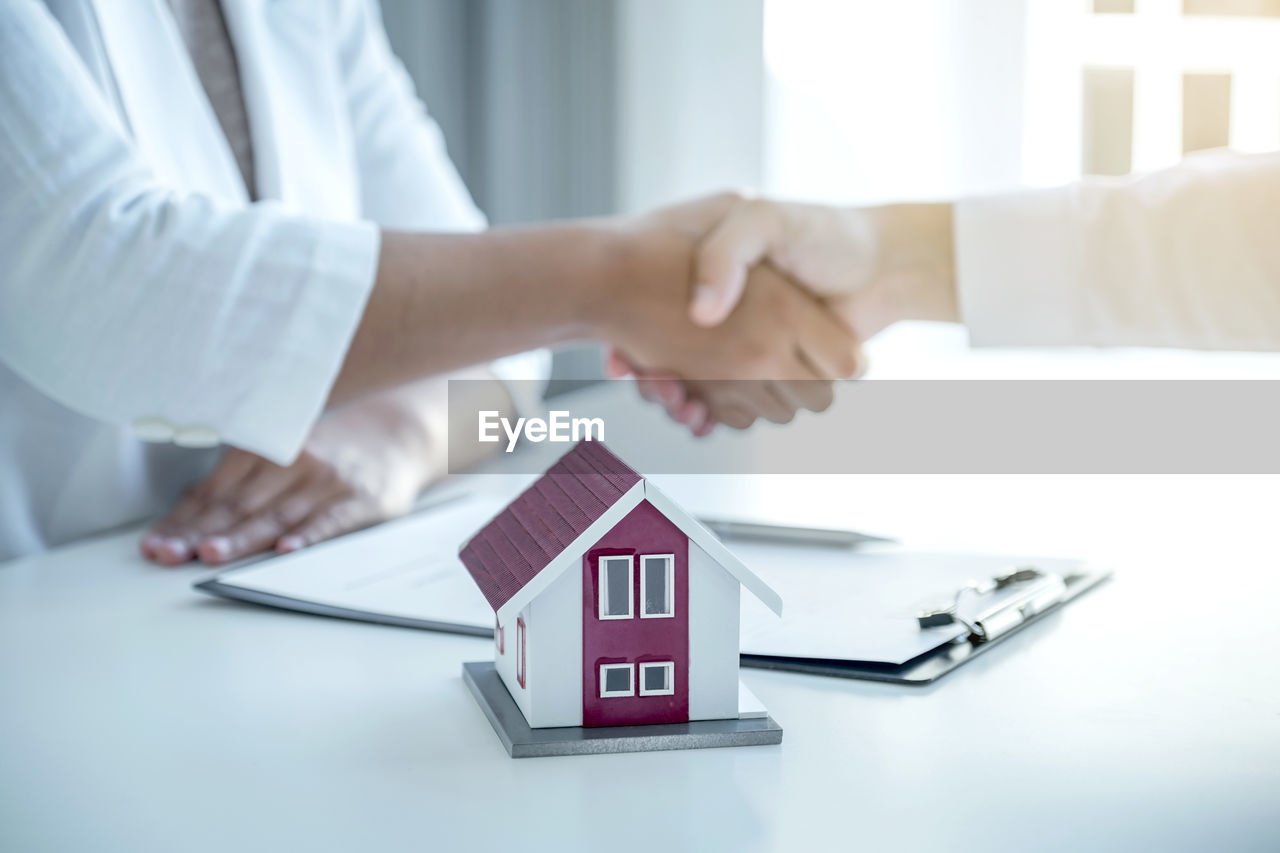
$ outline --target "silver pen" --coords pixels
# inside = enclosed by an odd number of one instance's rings
[[[720,537],[797,544],[836,547],[855,547],[862,544],[895,542],[890,538],[877,536],[846,529],[809,527],[730,520],[704,517],[698,520]]]

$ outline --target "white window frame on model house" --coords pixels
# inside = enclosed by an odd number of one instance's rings
[[[597,576],[598,596],[598,616],[600,620],[607,620],[630,619],[634,617],[634,559],[633,555],[603,555],[598,558],[597,564],[598,570]],[[627,579],[626,583],[627,591],[627,610],[625,614],[608,614],[607,604],[609,599],[609,574],[606,570],[606,565],[611,561],[621,561],[626,560],[627,568]]]
[[[618,698],[635,696],[636,683],[634,665],[629,663],[616,663],[612,664],[602,664],[599,668],[599,692],[600,698]],[[628,675],[628,688],[624,691],[617,690],[613,691],[606,690],[607,680],[607,672],[612,670],[625,670]]]
[[[664,662],[644,662],[639,664],[638,683],[638,695],[645,696],[674,695],[674,662],[666,661]],[[650,690],[645,688],[645,672],[650,669],[662,669],[666,671],[666,689]]]
[[[522,689],[527,689],[527,654],[526,650],[527,636],[527,625],[522,617],[517,617],[517,647],[516,670],[517,682]]]
[[[674,587],[674,554],[651,554],[640,556],[640,594],[641,618],[671,618],[675,617]],[[648,575],[646,563],[651,560],[662,560],[665,564],[665,573],[664,584],[665,590],[664,611],[652,612],[648,611],[647,585]]]

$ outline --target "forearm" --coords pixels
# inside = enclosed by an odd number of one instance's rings
[[[957,302],[952,203],[896,203],[865,210],[875,247],[870,277],[859,296],[856,312],[848,319],[859,337],[865,340],[892,323],[904,320],[956,322],[960,319]]]
[[[1192,158],[1175,167],[1143,177],[1119,180],[1090,179],[1068,186],[944,204],[901,204],[877,208],[837,210],[839,241],[853,247],[865,242],[873,259],[865,279],[840,280],[834,288],[856,293],[843,304],[845,318],[863,339],[901,319],[959,321],[968,327],[972,344],[980,346],[1167,346],[1210,349],[1280,350],[1280,247],[1271,235],[1275,209],[1280,205],[1280,156],[1220,153]]]
[[[404,383],[525,350],[598,336],[609,302],[625,274],[623,236],[609,221],[596,221],[493,230],[476,234],[427,234],[392,232],[383,233],[376,283],[331,394],[331,401],[338,402],[357,394]]]
[[[211,476],[188,494],[174,511],[152,529],[140,544],[144,556],[170,566],[196,557],[210,564],[223,564],[269,548],[287,552],[409,512],[423,488],[442,478],[449,470],[448,429],[469,410],[481,407],[504,411],[511,405],[504,387],[486,367],[477,367],[369,394],[326,412],[309,433],[303,453],[288,466],[279,466],[235,448],[226,453]],[[479,461],[478,445],[470,441],[462,454],[453,454],[454,471]],[[475,379],[456,387],[450,400],[449,379]]]
[[[473,442],[459,442],[456,449],[451,450],[449,437],[475,428],[474,413],[480,410],[496,410],[504,417],[514,414],[515,407],[505,386],[486,366],[475,366],[385,389],[353,400],[333,410],[339,416],[359,418],[368,425],[372,433],[383,437],[388,448],[397,454],[397,464],[410,464],[422,489],[450,473],[464,470],[482,461],[489,455],[490,447]]]

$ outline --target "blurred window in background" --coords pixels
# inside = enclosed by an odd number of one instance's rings
[[[1122,175],[1167,167],[1194,150],[1226,146],[1247,152],[1280,149],[1280,0],[985,0],[980,4],[950,0],[907,0],[891,3],[832,0],[765,0],[766,129],[763,185],[767,192],[816,200],[869,202],[893,198],[950,196],[1070,182],[1083,174]]]
[[[1028,102],[1027,146],[1037,149],[1026,176],[1030,183],[1055,183],[1080,174],[1119,175],[1168,167],[1195,150],[1224,147],[1253,152],[1280,149],[1280,2],[1273,0],[1094,0],[1086,4],[1039,2],[1030,4],[1028,52],[1029,95],[1041,99],[1034,112]],[[1056,99],[1079,124],[1078,128],[1052,116],[1046,105]]]

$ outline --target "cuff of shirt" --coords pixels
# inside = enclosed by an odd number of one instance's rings
[[[375,280],[380,246],[380,232],[373,223],[340,223],[316,222],[307,287],[300,289],[298,302],[290,307],[260,378],[237,406],[221,437],[225,443],[245,448],[282,465],[293,462],[324,407],[360,321]]]
[[[972,346],[1047,346],[1081,344],[1085,322],[1085,295],[1079,285],[1082,276],[1078,236],[1073,226],[1071,188],[1058,188],[957,202],[954,209],[957,294],[962,322],[967,326]]]

